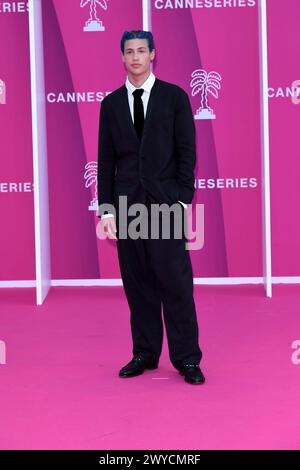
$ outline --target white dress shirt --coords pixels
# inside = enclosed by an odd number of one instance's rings
[[[144,91],[141,97],[142,99],[144,111],[144,117],[146,114],[151,89],[154,84],[156,76],[151,71],[149,76],[146,80],[139,88],[143,88]],[[128,75],[125,83],[128,93],[128,99],[131,115],[134,124],[134,97],[133,93],[137,88],[129,80]],[[102,214],[101,219],[106,217],[110,217],[114,214]],[[186,210],[187,205],[181,201],[178,201],[183,205]]]

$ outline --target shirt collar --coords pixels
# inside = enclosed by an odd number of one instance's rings
[[[150,93],[151,89],[154,84],[156,78],[152,71],[150,74],[148,78],[146,80],[139,88],[143,88],[146,92]],[[128,75],[127,74],[126,82],[125,84],[128,91],[131,95],[137,88],[129,81]]]

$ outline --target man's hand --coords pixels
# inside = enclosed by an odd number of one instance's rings
[[[117,230],[116,231],[116,226],[114,214],[101,219],[100,223],[101,223],[103,230],[108,236],[108,238],[117,240],[117,238],[115,234]]]

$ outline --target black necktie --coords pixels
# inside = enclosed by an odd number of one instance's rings
[[[141,140],[143,130],[144,122],[144,109],[142,99],[141,97],[144,91],[144,89],[139,88],[141,89],[137,89],[133,92],[134,100],[134,124],[139,140]]]

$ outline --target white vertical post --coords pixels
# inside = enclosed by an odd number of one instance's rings
[[[142,0],[143,2],[143,30],[146,31],[151,31],[152,27],[152,23],[151,4],[151,0]],[[153,62],[151,62],[150,66],[150,70],[153,71]]]
[[[35,252],[36,274],[36,299],[37,305],[41,305],[47,294],[51,285],[50,231],[49,220],[48,181],[47,148],[46,121],[46,107],[45,90],[44,69],[43,46],[42,5],[42,0],[29,0],[29,23],[30,57],[31,91],[32,123],[33,168],[34,180],[34,211],[35,233]]]
[[[266,0],[259,0],[258,8],[259,22],[259,48],[260,70],[260,86],[261,94],[260,98],[261,124],[261,145],[262,177],[262,214],[263,218],[262,222],[263,228],[263,275],[266,294],[269,298],[272,296],[272,283],[271,260],[271,218],[270,195],[270,171],[269,138],[269,115],[268,92],[268,62],[267,39],[267,9]]]
[[[143,30],[147,31],[151,31],[152,26],[151,17],[151,1],[149,0],[143,0]]]

